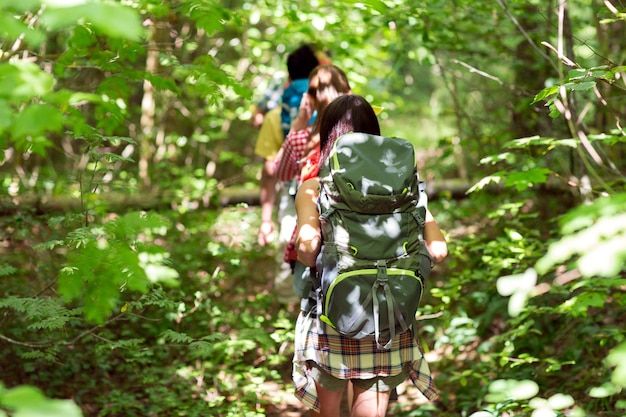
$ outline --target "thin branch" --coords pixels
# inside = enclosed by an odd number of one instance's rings
[[[529,44],[547,61],[551,64],[554,70],[558,72],[558,68],[554,62],[550,58],[532,39],[516,18],[511,14],[503,0],[497,0],[497,2],[504,11],[505,13],[517,28]]]
[[[22,346],[37,348],[44,347],[50,345],[49,343],[39,343],[23,342],[15,340],[1,334],[0,335],[0,339],[8,342],[14,344]]]
[[[504,85],[503,81],[501,81],[498,77],[491,75],[472,66],[456,59],[453,59],[452,62],[462,65],[470,71],[470,73],[475,73],[484,77],[492,80],[497,82],[501,85]]]
[[[127,313],[119,313],[119,314],[110,319],[104,323],[93,327],[83,332],[75,337],[69,342],[63,343],[66,345],[72,345],[82,338],[90,334],[92,334],[98,329],[105,327],[114,322],[122,318]]]
[[[560,52],[553,46],[549,43],[545,41],[544,41],[540,43],[550,49],[556,53],[558,58],[566,65],[570,67],[573,67],[580,68],[580,66],[574,62],[572,61]]]
[[[442,316],[443,314],[443,312],[441,310],[440,312],[427,315],[422,315],[417,317],[416,320],[418,321],[434,319]]]

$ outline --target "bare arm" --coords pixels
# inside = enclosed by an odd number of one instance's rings
[[[314,266],[316,259],[321,247],[321,235],[319,217],[319,213],[317,207],[317,199],[319,191],[319,181],[316,177],[306,181],[301,185],[297,193],[296,198],[297,225],[296,246],[299,261],[308,266]]]
[[[425,236],[426,245],[431,255],[436,262],[440,262],[448,255],[447,245],[445,238],[431,213],[428,209],[426,213]]]

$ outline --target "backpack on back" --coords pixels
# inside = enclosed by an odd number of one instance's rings
[[[409,329],[415,321],[415,315],[422,296],[424,281],[430,272],[432,261],[423,239],[427,201],[424,182],[419,180],[413,145],[402,138],[390,138],[360,133],[349,133],[337,139],[325,164],[319,168],[320,187],[319,204],[322,239],[322,248],[316,262],[317,276],[314,283],[317,300],[317,316],[341,334],[354,339],[374,339],[379,348],[389,348],[395,336]]]

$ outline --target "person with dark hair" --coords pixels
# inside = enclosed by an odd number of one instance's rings
[[[354,391],[350,404],[350,417],[385,417],[391,391],[408,377],[428,400],[434,400],[437,395],[427,362],[413,329],[409,329],[396,337],[388,348],[380,348],[374,340],[349,338],[338,333],[330,326],[315,316],[316,299],[310,299],[304,303],[297,321],[292,374],[296,397],[312,410],[314,416],[339,417],[342,394],[351,382]],[[349,132],[358,132],[380,135],[380,129],[373,109],[365,99],[356,95],[347,95],[334,99],[319,116],[320,167],[324,164],[337,138]],[[314,176],[301,184],[296,197],[297,220],[298,224],[296,246],[299,261],[313,269],[322,244],[318,199],[320,187],[320,179]],[[424,236],[427,248],[435,261],[440,262],[447,254],[447,244],[431,213],[427,210]]]
[[[261,175],[261,189],[260,193],[261,211],[261,223],[256,240],[262,246],[268,245],[278,236],[278,246],[285,245],[289,242],[295,224],[295,211],[293,203],[295,192],[295,186],[279,182],[274,174],[274,165],[273,161],[282,144],[300,105],[300,101],[308,88],[308,75],[319,63],[315,50],[308,45],[302,45],[287,56],[287,66],[289,77],[288,84],[281,96],[281,107],[269,111],[264,117],[255,148],[255,153],[265,159]],[[282,250],[277,257],[277,269],[274,281],[274,290],[279,303],[287,305],[297,303],[298,299],[293,291],[291,279],[292,275],[291,266],[283,262]],[[278,233],[275,234],[274,209],[278,199],[278,206],[277,220],[279,224]]]
[[[291,129],[292,120],[296,118],[302,96],[308,91],[309,76],[312,70],[320,64],[314,50],[310,46],[305,44],[294,51],[287,57],[287,65],[289,77],[289,84],[285,90],[281,98],[282,103],[281,118],[281,125],[285,137]]]
[[[310,74],[307,93],[302,99],[297,116],[294,120],[292,127],[274,162],[275,175],[281,180],[286,181],[300,177],[307,164],[315,165],[317,152],[319,147],[319,119],[316,118],[313,124],[309,123],[315,113],[320,114],[335,98],[351,93],[351,89],[345,72],[336,65],[319,65]]]
[[[352,92],[345,73],[337,66],[331,64],[318,66],[311,72],[307,92],[302,99],[297,116],[294,121],[291,129],[274,161],[274,174],[279,180],[288,181],[295,179],[298,184],[304,179],[308,178],[308,171],[316,175],[315,169],[319,152],[319,120],[316,116],[314,123],[310,123],[315,114],[319,114],[336,98]],[[295,243],[295,223],[290,232],[290,237],[284,252],[284,261],[292,266],[293,272],[293,287],[296,295],[303,296],[306,290],[303,286],[306,271],[303,265],[296,260]]]

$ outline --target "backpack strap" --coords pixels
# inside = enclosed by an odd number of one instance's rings
[[[384,346],[380,343],[380,307],[378,298],[375,294],[381,286],[384,290],[387,307],[387,315],[390,323],[395,323],[396,320],[400,322],[402,328],[407,328],[406,322],[393,295],[391,288],[388,281],[387,268],[386,261],[380,260],[378,263],[378,270],[377,279],[370,294],[373,298],[373,310],[375,333],[375,341],[379,349],[389,349],[395,337],[395,325],[390,326],[389,330],[390,332],[389,339]]]
[[[423,242],[425,237],[424,234],[425,226],[426,208],[417,206],[411,210],[411,214],[417,223],[418,223],[419,237],[420,242]]]
[[[337,210],[333,207],[329,208],[329,209],[322,212],[320,208],[320,213],[321,213],[319,217],[320,225],[322,236],[326,241],[333,242],[333,228],[331,223],[327,220],[329,216],[333,214]]]

